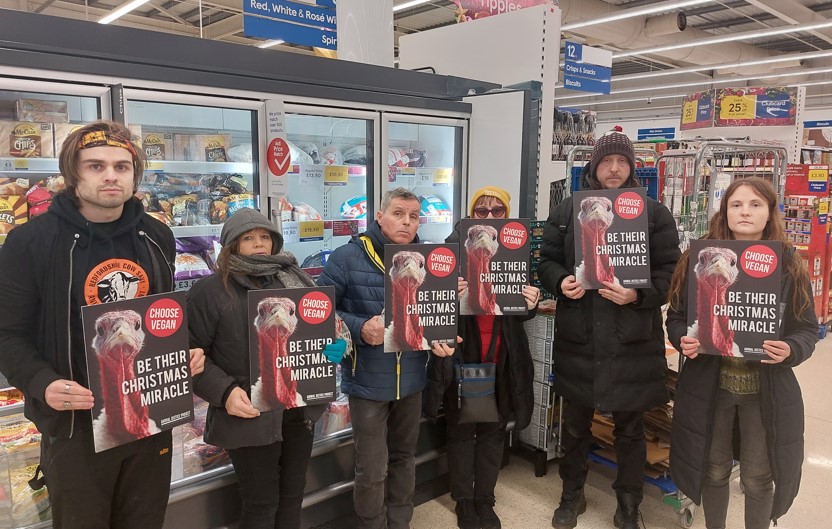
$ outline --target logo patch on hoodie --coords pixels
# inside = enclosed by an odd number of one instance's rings
[[[95,266],[86,278],[84,285],[84,297],[87,305],[112,302],[146,296],[150,288],[148,276],[144,269],[138,264],[132,261],[124,259],[110,259]]]

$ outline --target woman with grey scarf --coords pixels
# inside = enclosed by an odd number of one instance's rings
[[[252,407],[249,351],[249,330],[247,297],[250,290],[315,286],[314,282],[298,265],[294,255],[282,251],[283,237],[277,227],[255,209],[245,208],[235,212],[224,225],[221,235],[222,250],[217,261],[218,273],[198,281],[188,293],[187,309],[191,346],[205,349],[206,363],[204,372],[194,378],[194,392],[209,403],[204,441],[227,450],[237,475],[242,506],[240,529],[299,529],[305,478],[313,441],[313,423],[323,414],[326,404],[263,412]],[[346,342],[340,339],[323,351],[328,359],[337,364],[345,352]]]

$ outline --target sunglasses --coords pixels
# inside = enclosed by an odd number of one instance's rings
[[[506,208],[503,206],[495,206],[491,209],[484,207],[477,207],[473,209],[473,213],[475,217],[482,218],[486,218],[490,214],[496,218],[504,216],[506,212]]]

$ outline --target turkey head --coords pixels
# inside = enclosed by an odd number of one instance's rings
[[[466,301],[471,314],[498,314],[499,310],[496,304],[496,296],[492,290],[492,282],[481,279],[484,274],[487,278],[490,271],[490,264],[499,247],[497,230],[493,226],[487,225],[474,225],[469,228],[465,244],[467,255],[468,277],[468,292],[466,296]]]
[[[611,200],[605,197],[593,196],[581,200],[578,218],[581,235],[583,262],[576,271],[576,279],[583,284],[597,285],[606,282],[615,282],[614,271],[607,254],[596,255],[596,247],[606,245],[606,233],[614,219],[614,215]]]
[[[254,325],[257,331],[260,355],[260,398],[269,409],[296,407],[297,383],[292,378],[288,361],[281,362],[281,367],[277,366],[278,358],[289,358],[288,340],[295,330],[297,325],[296,307],[294,302],[287,298],[272,297],[264,299],[258,303]]]
[[[417,306],[417,292],[424,280],[426,275],[424,256],[418,252],[402,251],[394,255],[392,261],[392,267],[389,272],[392,281],[393,299],[401,301],[394,302],[392,320],[394,342],[401,346],[406,345],[415,350],[424,349],[424,339],[418,313],[408,314],[406,309],[408,305]]]
[[[103,403],[102,411],[96,422],[106,425],[106,435],[116,445],[152,435],[147,407],[141,404],[141,392],[132,392],[125,395],[121,389],[123,382],[136,378],[135,369],[136,359],[144,344],[145,335],[142,329],[142,318],[137,312],[130,310],[108,312],[100,316],[95,323],[96,333],[91,345],[97,356]]]
[[[730,249],[717,247],[708,247],[700,250],[694,270],[696,277],[697,299],[697,306],[699,318],[696,333],[701,345],[707,349],[717,351],[724,356],[734,356],[734,331],[729,328],[727,315],[715,316],[713,308],[718,305],[727,306],[727,290],[736,281],[738,273],[736,253]]]

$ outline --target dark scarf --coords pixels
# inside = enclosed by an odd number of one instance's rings
[[[250,277],[263,278],[268,285],[268,278],[276,276],[277,280],[286,288],[311,287],[316,286],[313,280],[298,265],[296,258],[290,253],[284,252],[272,255],[254,255],[248,256],[230,255],[228,261],[229,270],[232,274],[232,278],[246,288],[252,288],[252,283],[246,279]]]

